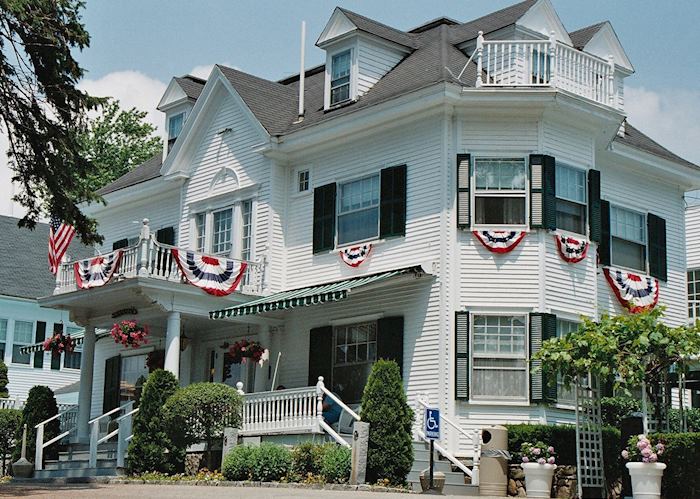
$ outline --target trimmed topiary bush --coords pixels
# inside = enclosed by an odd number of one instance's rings
[[[9,382],[8,373],[8,369],[5,363],[0,359],[0,398],[7,398],[9,395],[7,388]]]
[[[379,480],[387,480],[390,485],[404,485],[413,462],[412,436],[413,412],[408,405],[397,363],[393,361],[379,360],[373,366],[364,390],[361,403],[361,420],[370,424],[366,474],[368,483],[375,483]]]
[[[287,476],[291,469],[292,460],[290,451],[285,447],[264,441],[260,446],[256,447],[251,457],[252,464],[251,471],[251,478],[256,481],[262,481],[266,482],[275,481],[279,481]]]
[[[350,477],[351,469],[351,451],[347,447],[331,444],[332,447],[327,448],[323,456],[320,473],[327,483],[347,483]]]
[[[165,473],[173,473],[184,468],[184,448],[178,448],[169,436],[165,419],[163,413],[163,407],[165,403],[179,388],[178,380],[171,372],[159,369],[150,374],[143,386],[139,409],[134,418],[133,437],[129,443],[127,467],[130,473],[134,474],[155,471]]]
[[[11,454],[14,447],[18,442],[21,446],[21,440],[15,440],[15,436],[22,431],[21,425],[22,411],[15,409],[0,409],[0,459],[2,462],[2,476],[7,475],[7,457]]]
[[[695,499],[700,497],[700,475],[698,471],[700,467],[700,433],[670,433],[653,435],[664,443],[665,450],[661,460],[668,464],[664,473],[662,483],[662,497],[677,499]]]
[[[257,448],[249,445],[242,445],[234,447],[224,458],[222,466],[222,472],[226,480],[233,481],[237,481],[250,480],[252,472],[253,456]]]
[[[23,425],[27,423],[27,459],[33,461],[35,454],[36,432],[36,425],[54,416],[58,413],[58,409],[55,397],[53,392],[48,386],[34,386],[29,392],[27,400],[23,409],[20,424],[15,435],[16,440],[21,441]],[[60,425],[57,418],[44,425],[44,441],[48,441],[60,434]],[[44,460],[49,459],[57,459],[57,445],[55,444],[44,449]],[[13,462],[19,459],[21,454],[21,445],[17,445],[14,449],[12,456]]]

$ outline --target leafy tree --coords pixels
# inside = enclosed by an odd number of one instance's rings
[[[21,440],[16,440],[17,432],[21,433],[21,425],[22,411],[15,409],[0,409],[0,459],[2,462],[2,474],[4,477],[7,473],[7,458],[16,444],[21,445]]]
[[[8,375],[8,369],[5,363],[0,359],[0,398],[7,398],[9,395],[7,388],[9,382]]]
[[[84,2],[77,0],[0,0],[0,123],[9,137],[9,159],[14,172],[13,180],[19,183],[23,191],[13,198],[27,209],[27,214],[19,221],[20,226],[34,228],[39,217],[46,212],[54,213],[74,225],[84,244],[100,242],[101,238],[96,232],[96,222],[81,213],[77,203],[95,201],[100,199],[83,180],[92,170],[91,162],[81,154],[80,134],[85,128],[87,113],[102,101],[78,89],[76,85],[85,73],[71,53],[89,46],[89,35],[81,21],[80,12]]]
[[[131,473],[141,473],[155,471],[166,473],[173,473],[184,464],[184,453],[173,444],[167,432],[166,423],[163,416],[163,407],[168,398],[178,390],[179,385],[175,376],[169,371],[159,369],[150,374],[143,387],[138,411],[134,419],[133,435],[128,448],[128,468]]]
[[[370,424],[366,475],[368,483],[374,483],[378,480],[387,479],[391,485],[404,485],[413,462],[412,438],[411,434],[414,414],[408,405],[397,362],[379,359],[373,366],[364,390],[361,402],[361,420]]]
[[[58,413],[58,408],[53,391],[49,387],[37,385],[30,389],[27,400],[22,411],[21,422],[14,437],[19,441],[22,437],[23,425],[27,423],[27,460],[33,460],[35,455],[36,433],[36,425],[54,416]],[[47,441],[59,435],[60,431],[60,427],[58,417],[48,423],[44,427],[44,441]],[[44,454],[44,459],[55,459],[57,456],[57,446],[53,445],[46,448]],[[21,452],[21,446],[16,446],[13,452],[13,462],[20,458]]]
[[[88,189],[95,191],[108,184],[158,153],[162,151],[162,140],[155,134],[156,128],[145,120],[147,113],[136,109],[122,110],[117,100],[110,99],[101,110],[101,114],[89,121],[87,128],[79,137],[83,157],[92,162],[93,168],[84,179]]]

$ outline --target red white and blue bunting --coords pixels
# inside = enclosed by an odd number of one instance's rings
[[[569,263],[577,263],[585,259],[589,246],[589,242],[585,239],[581,239],[561,234],[556,234],[555,238],[560,255],[563,260]]]
[[[510,252],[520,243],[527,233],[523,231],[473,231],[474,236],[490,251],[492,252],[501,254]]]
[[[118,268],[121,260],[122,250],[117,250],[111,253],[76,262],[74,264],[74,273],[78,289],[85,289],[99,287],[108,283]]]
[[[621,305],[626,308],[632,313],[639,313],[644,311],[653,309],[658,302],[659,294],[659,284],[656,278],[646,276],[642,276],[629,272],[618,269],[603,267],[604,274],[611,288]]]
[[[183,251],[172,247],[171,251],[174,259],[186,280],[191,284],[214,296],[226,296],[236,290],[246,270],[247,263],[220,257],[216,257],[200,254],[190,251]]]
[[[344,249],[339,252],[341,260],[348,265],[352,267],[357,267],[363,263],[368,258],[372,248],[372,244],[365,244],[363,245]]]

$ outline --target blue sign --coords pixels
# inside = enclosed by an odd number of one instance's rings
[[[440,414],[439,409],[435,408],[426,408],[424,418],[424,432],[427,438],[433,440],[440,440]]]

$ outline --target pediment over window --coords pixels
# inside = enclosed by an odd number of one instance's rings
[[[327,43],[351,32],[357,31],[358,27],[350,20],[342,10],[336,8],[317,41],[316,45],[322,48]]]
[[[568,33],[551,3],[550,0],[540,0],[531,7],[516,23],[516,25],[544,35],[544,37],[548,37],[552,31],[556,39],[571,46],[571,40]]]
[[[630,72],[634,72],[634,69],[611,24],[607,20],[583,47],[584,51],[607,60],[608,55],[612,55],[616,65]]]
[[[224,167],[214,176],[210,184],[208,192],[209,196],[217,194],[226,191],[236,190],[239,186],[239,178],[235,171],[230,167]]]

